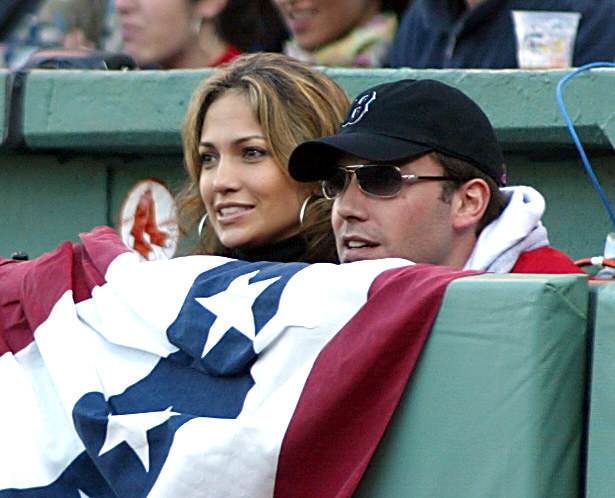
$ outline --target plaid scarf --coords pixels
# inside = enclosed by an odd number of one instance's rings
[[[303,62],[315,65],[347,67],[382,67],[387,59],[391,45],[397,29],[397,19],[394,13],[378,13],[363,25],[357,27],[342,37],[324,46],[313,51],[308,51],[301,49],[294,39],[286,42],[284,48],[284,53]]]

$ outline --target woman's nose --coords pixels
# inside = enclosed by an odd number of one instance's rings
[[[215,176],[213,182],[213,187],[215,191],[220,192],[239,189],[241,185],[241,173],[240,169],[236,167],[235,163],[232,158],[222,156],[217,166],[215,172]]]

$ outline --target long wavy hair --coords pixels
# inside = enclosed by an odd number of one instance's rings
[[[182,234],[187,235],[194,230],[199,220],[205,213],[205,207],[199,192],[199,180],[201,169],[198,149],[205,116],[213,102],[229,91],[239,91],[247,95],[255,115],[265,134],[268,147],[276,164],[289,178],[288,163],[291,152],[302,141],[335,134],[349,107],[349,100],[343,89],[329,77],[316,69],[284,55],[275,53],[256,53],[240,56],[219,70],[200,85],[193,95],[185,119],[182,135],[185,167],[189,177],[189,183],[178,197],[179,223]],[[304,255],[298,260],[308,262],[337,261],[330,221],[330,203],[325,198],[313,196],[309,200],[302,223],[297,228],[305,243]],[[209,224],[206,223],[193,253],[237,257],[236,251],[223,245]],[[297,185],[307,195],[321,192],[318,183]]]

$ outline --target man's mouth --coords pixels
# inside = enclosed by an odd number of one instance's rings
[[[350,241],[346,243],[347,247],[351,249],[367,247],[373,247],[373,244],[369,244],[363,241],[353,240]]]
[[[378,243],[369,239],[352,237],[345,237],[343,241],[345,247],[350,250],[355,249],[360,249],[371,248],[375,247],[379,245]]]
[[[305,18],[312,16],[316,13],[313,9],[307,9],[305,10],[297,10],[289,11],[288,14],[289,19],[293,20],[294,21],[300,21]]]

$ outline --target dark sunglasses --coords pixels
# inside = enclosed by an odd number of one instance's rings
[[[413,184],[423,180],[453,180],[454,178],[447,176],[433,176],[403,175],[399,167],[392,165],[351,165],[353,166],[337,167],[331,177],[322,181],[322,188],[324,196],[328,199],[332,200],[341,195],[345,190],[350,181],[351,174],[355,174],[360,190],[366,194],[377,197],[386,198],[392,198],[397,196],[401,192],[401,188],[404,183]]]

